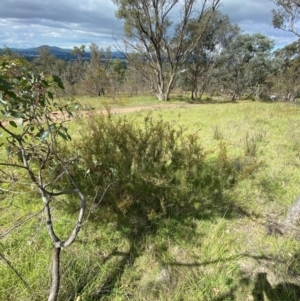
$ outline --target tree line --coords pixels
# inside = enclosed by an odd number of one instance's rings
[[[79,47],[75,46],[72,51],[72,60],[66,61],[57,58],[49,52],[49,48],[41,48],[39,56],[31,62],[32,67],[45,74],[59,76],[65,85],[64,95],[85,95],[98,97],[107,94],[114,98],[121,93],[131,96],[139,94],[152,93],[160,100],[169,100],[171,91],[189,95],[192,100],[201,100],[204,95],[210,98],[215,96],[229,98],[233,101],[242,98],[268,100],[280,99],[293,101],[299,96],[300,88],[298,84],[299,42],[297,41],[281,49],[274,50],[274,41],[261,33],[245,34],[237,25],[230,22],[229,17],[218,10],[220,4],[219,0],[203,1],[202,6],[196,10],[196,1],[192,0],[181,2],[177,1],[121,1],[113,0],[119,7],[116,13],[117,18],[124,20],[124,35],[119,40],[118,50],[124,54],[126,60],[112,59],[111,47],[102,48],[94,43],[90,44],[88,50],[84,44]],[[273,24],[275,28],[281,28],[298,34],[295,30],[295,26],[291,21],[296,22],[298,6],[287,8],[293,1],[288,1],[288,5],[281,1],[275,1],[279,8],[274,14]],[[284,9],[295,11],[290,17]],[[8,50],[3,55],[13,55]],[[173,23],[174,15],[179,21]],[[87,50],[91,59],[86,59]]]

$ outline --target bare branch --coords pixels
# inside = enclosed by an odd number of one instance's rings
[[[1,239],[8,235],[9,234],[14,230],[21,226],[30,220],[34,217],[43,212],[45,207],[44,208],[31,215],[25,219],[21,221],[5,232],[1,234],[0,235],[0,239]]]
[[[89,218],[92,211],[92,209],[91,209],[95,202],[100,188],[100,187],[101,186],[97,187],[96,191],[95,196],[91,204],[88,215],[87,214],[86,220],[81,224],[87,223]],[[114,183],[110,183],[105,189],[103,193],[102,194],[101,198],[99,200],[96,204],[97,207],[100,204],[104,197],[107,191]]]
[[[30,288],[28,284],[17,270],[7,258],[0,252],[0,256],[2,259],[10,268],[18,277],[27,289],[30,290]]]

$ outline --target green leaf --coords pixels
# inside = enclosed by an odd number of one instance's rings
[[[47,93],[49,98],[52,100],[53,100],[53,92],[52,94],[49,90]]]
[[[5,80],[1,78],[0,79],[0,90],[7,92],[5,91],[9,90],[13,89],[12,88],[11,84]]]
[[[0,133],[0,137],[2,137],[3,133],[1,131]]]
[[[53,75],[53,79],[56,84],[57,82],[58,87],[62,89],[64,89],[63,83],[62,83],[61,79],[57,76]]]
[[[43,132],[40,138],[41,142],[42,141],[46,140],[49,135],[49,131],[47,130]]]
[[[9,121],[9,124],[15,128],[17,128],[17,124],[13,121]]]
[[[47,81],[45,80],[41,80],[41,82],[42,82],[44,86],[48,87],[49,85]]]
[[[16,98],[17,98],[16,94],[14,92],[10,91],[5,91],[6,94],[11,97],[15,99]]]
[[[68,139],[67,135],[66,135],[60,131],[57,132],[59,136],[63,138],[64,140],[68,140]]]
[[[10,116],[17,118],[21,117],[20,116],[19,112],[13,111],[9,111]]]

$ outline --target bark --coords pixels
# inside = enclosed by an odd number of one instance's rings
[[[234,92],[232,96],[231,102],[232,101],[236,101],[239,97],[239,95],[238,94]]]
[[[61,248],[56,248],[54,245],[53,247],[52,263],[51,276],[51,284],[50,293],[48,299],[48,301],[57,301],[59,289],[60,287],[60,254]]]

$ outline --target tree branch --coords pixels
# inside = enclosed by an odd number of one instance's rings
[[[28,283],[27,283],[21,275],[14,267],[8,259],[0,252],[0,256],[2,259],[10,268],[17,276],[28,290],[30,290]]]

